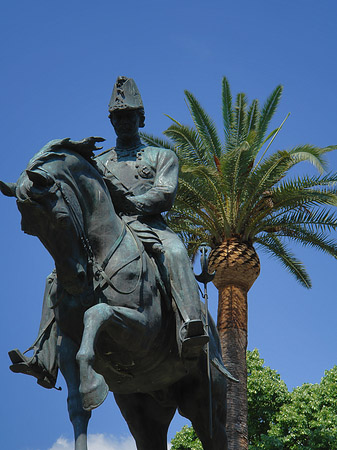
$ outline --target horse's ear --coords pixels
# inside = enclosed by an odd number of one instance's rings
[[[0,181],[0,191],[6,196],[11,197],[15,197],[16,195],[16,183],[7,183]]]
[[[47,187],[52,185],[53,183],[53,179],[46,173],[41,172],[37,171],[26,170],[27,175],[28,177],[35,185],[43,187]]]

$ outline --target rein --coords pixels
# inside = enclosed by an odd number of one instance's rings
[[[93,266],[94,279],[99,282],[94,289],[94,293],[98,288],[103,289],[105,283],[115,290],[117,292],[124,295],[132,294],[137,288],[140,282],[143,271],[143,259],[142,255],[143,251],[140,247],[139,242],[132,229],[123,222],[122,231],[110,249],[102,264],[98,263],[95,257],[89,240],[85,232],[83,224],[78,217],[60,182],[55,180],[55,183],[63,198],[67,206],[78,235],[79,235],[81,243],[87,255],[89,264]],[[125,263],[121,264],[120,267],[115,268],[111,277],[106,274],[105,269],[111,258],[122,242],[126,234],[127,226],[138,248],[138,254],[133,258]],[[141,264],[138,276],[134,287],[128,291],[123,291],[119,289],[112,283],[111,278],[120,270],[139,258],[141,263]]]

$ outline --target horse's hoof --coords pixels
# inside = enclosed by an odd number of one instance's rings
[[[84,410],[89,411],[98,407],[103,403],[107,396],[109,391],[109,388],[104,379],[102,375],[96,374],[95,377],[95,381],[88,390],[84,390],[81,384],[79,389],[82,399],[82,406]]]

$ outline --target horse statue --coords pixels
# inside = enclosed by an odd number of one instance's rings
[[[138,237],[116,213],[108,190],[91,157],[61,144],[65,141],[56,140],[49,143],[34,156],[16,183],[1,183],[1,191],[6,195],[16,197],[18,208],[21,213],[23,231],[38,237],[55,261],[57,277],[53,306],[59,334],[58,343],[59,366],[68,387],[68,411],[74,429],[75,450],[87,450],[87,428],[92,409],[98,407],[111,390],[135,440],[138,450],[167,450],[167,430],[176,410],[190,420],[205,450],[227,449],[225,426],[226,416],[226,372],[222,362],[219,338],[214,323],[210,318],[209,337],[210,374],[208,374],[206,354],[202,353],[188,368],[179,355],[176,334],[176,313],[153,258],[147,253]],[[212,418],[210,430],[210,413]]]

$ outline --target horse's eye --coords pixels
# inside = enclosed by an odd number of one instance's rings
[[[63,213],[59,212],[57,214],[56,212],[55,218],[58,223],[66,223],[69,219],[69,217],[67,213]]]

